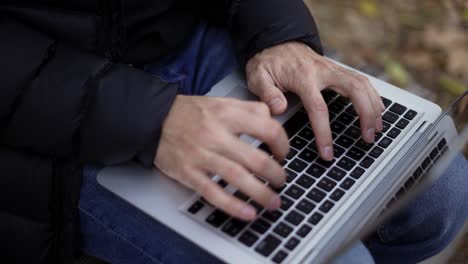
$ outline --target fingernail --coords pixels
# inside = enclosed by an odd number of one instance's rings
[[[246,206],[242,208],[241,212],[241,216],[243,219],[250,220],[254,218],[255,218],[256,214],[256,210],[252,207],[250,206]]]
[[[277,97],[273,99],[268,102],[268,104],[271,109],[275,109],[276,110],[280,106],[282,102],[281,98]]]
[[[324,147],[323,151],[323,155],[324,155],[326,159],[332,159],[333,157],[333,151],[332,147],[328,146],[325,146],[327,147]]]
[[[279,209],[281,205],[281,201],[279,197],[280,196],[275,195],[270,201],[269,206],[268,204],[268,209],[270,210],[274,210]]]
[[[367,132],[366,136],[368,141],[370,142],[374,142],[375,138],[375,128],[371,128],[367,130]]]
[[[376,127],[378,131],[382,131],[383,128],[382,119],[383,118],[379,117],[376,119]]]

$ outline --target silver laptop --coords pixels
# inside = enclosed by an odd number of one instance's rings
[[[230,217],[223,212],[213,207],[197,194],[192,192],[155,169],[149,170],[132,163],[119,166],[105,168],[98,176],[98,182],[113,193],[225,262],[230,263],[323,263],[364,229],[365,225],[373,221],[388,203],[416,182],[441,154],[447,148],[455,148],[450,140],[458,134],[452,121],[440,118],[442,111],[440,107],[431,102],[367,75],[382,97],[386,108],[384,115],[384,131],[378,134],[374,144],[366,144],[360,137],[359,123],[357,115],[349,101],[333,92],[323,92],[329,108],[331,124],[334,140],[335,161],[327,162],[318,157],[312,132],[306,115],[298,98],[288,94],[289,107],[283,115],[276,117],[284,126],[290,138],[291,151],[283,165],[288,174],[286,187],[279,191],[282,199],[281,209],[270,213],[215,175],[213,180],[237,197],[251,203],[259,212],[259,217],[254,221],[246,223]],[[208,96],[229,97],[244,100],[258,100],[248,90],[242,77],[234,72],[212,88]],[[256,139],[243,135],[243,140],[266,151],[264,145]],[[409,165],[407,152],[413,154]],[[415,153],[415,145],[419,146]]]

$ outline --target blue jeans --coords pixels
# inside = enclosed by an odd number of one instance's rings
[[[97,183],[96,178],[99,168],[89,166],[84,169],[79,205],[79,213],[82,238],[82,248],[85,253],[112,263],[219,263],[220,261],[195,245],[104,189]],[[336,259],[334,263],[374,263],[373,257],[378,263],[414,263],[437,253],[451,241],[462,225],[468,213],[468,193],[463,188],[468,185],[468,177],[463,177],[468,163],[460,156],[441,179],[436,182],[431,189],[422,195],[400,214],[387,224],[380,226],[374,237],[366,241],[367,249],[361,241],[341,256]],[[223,30],[201,23],[190,42],[179,54],[168,57],[155,64],[147,65],[145,70],[169,82],[179,82],[182,93],[201,95],[207,93],[212,86],[237,67],[230,37]]]

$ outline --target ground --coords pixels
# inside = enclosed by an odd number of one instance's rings
[[[435,102],[444,108],[455,98],[468,89],[468,0],[394,0],[390,1],[378,0],[305,0],[317,22],[324,46],[328,54],[345,63],[372,75],[390,82],[402,88]],[[468,263],[468,234],[449,263]],[[468,118],[467,112],[468,104],[467,97],[457,116],[467,124]],[[468,157],[468,149],[464,154]]]

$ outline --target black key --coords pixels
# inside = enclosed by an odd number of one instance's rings
[[[299,198],[303,195],[305,191],[296,185],[292,184],[285,193],[287,195],[294,199],[298,199]]]
[[[383,125],[382,129],[382,133],[383,131],[384,133],[388,131],[388,130],[391,126],[392,125],[387,122],[383,121],[382,122],[382,127]]]
[[[261,143],[263,144],[259,145],[258,149],[262,150],[268,154],[268,155],[272,155],[272,152],[268,146],[268,145],[265,144],[265,143]]]
[[[386,148],[393,142],[390,138],[386,137],[384,138],[377,144],[381,147]]]
[[[271,224],[261,219],[258,219],[252,223],[250,227],[253,230],[260,234],[264,234],[271,226]]]
[[[354,178],[354,179],[358,179],[364,174],[365,170],[360,167],[356,167],[351,173],[350,176]]]
[[[306,214],[309,214],[315,207],[315,205],[311,202],[305,199],[304,199],[300,201],[296,206],[297,209]]]
[[[342,111],[345,107],[345,106],[335,101],[334,102],[330,104],[328,108],[330,112],[337,114]]]
[[[344,135],[340,136],[336,141],[336,143],[346,148],[349,148],[354,142],[355,141],[351,138]]]
[[[360,120],[358,117],[355,122],[354,121],[353,126],[358,127],[356,128],[360,128]]]
[[[395,125],[397,127],[401,129],[402,129],[406,128],[409,123],[409,121],[403,118],[399,120]]]
[[[306,146],[307,145],[307,141],[299,137],[294,137],[294,138],[290,140],[290,146],[299,150],[300,150]]]
[[[332,166],[336,160],[334,159],[331,161],[327,161],[320,158],[319,157],[316,161],[317,163],[326,168],[328,168]]]
[[[318,154],[309,149],[305,149],[299,154],[299,158],[303,159],[305,161],[310,163],[311,162],[318,156]]]
[[[234,237],[238,234],[247,226],[247,222],[237,219],[232,218],[222,227],[222,231],[227,234],[233,237]]]
[[[303,175],[295,182],[299,185],[307,189],[311,187],[315,182],[316,181],[312,178],[306,175]]]
[[[351,170],[354,166],[355,166],[356,162],[346,157],[342,157],[337,164],[338,166],[347,171]]]
[[[365,153],[365,152],[356,147],[352,147],[346,154],[346,156],[347,156],[355,160],[355,161],[359,161],[360,160],[364,157]]]
[[[414,177],[409,177],[409,178],[405,183],[404,185],[405,189],[409,191],[412,187],[414,185],[415,181],[413,178]]]
[[[250,198],[247,195],[238,190],[233,194],[233,195],[239,199],[243,201],[246,201]]]
[[[382,137],[383,135],[383,133],[379,132],[380,133],[376,133],[375,136],[375,142],[379,141]]]
[[[315,212],[308,220],[308,222],[314,225],[316,225],[320,222],[323,217],[323,215],[317,212]]]
[[[373,147],[374,143],[367,143],[362,139],[361,139],[354,145],[357,147],[361,149],[362,150],[367,151],[371,149]]]
[[[383,103],[386,109],[387,108],[392,104],[392,101],[386,98],[382,97],[381,98]]]
[[[423,169],[425,169],[429,166],[430,162],[430,158],[428,156],[422,163],[421,165]]]
[[[419,179],[423,171],[421,168],[422,167],[418,167],[413,174],[414,179],[417,180]]]
[[[346,178],[341,184],[340,187],[344,188],[342,189],[348,190],[353,186],[355,182],[354,180],[350,178]]]
[[[283,213],[281,211],[277,210],[273,211],[265,211],[263,214],[263,218],[264,218],[272,222],[274,222],[278,220],[282,215]]]
[[[303,238],[307,236],[310,232],[312,229],[313,228],[306,224],[302,225],[296,233],[299,236]]]
[[[331,126],[331,131],[339,134],[340,133],[347,127],[339,122],[335,121],[331,123],[330,128]]]
[[[315,141],[313,141],[306,147],[309,149],[315,151],[313,152],[318,152],[317,147]]]
[[[256,202],[252,200],[248,203],[256,209],[257,213],[259,213],[263,210],[263,206]]]
[[[323,97],[325,101],[325,102],[329,103],[334,98],[338,95],[337,93],[331,90],[323,90],[325,91],[321,91]]]
[[[391,129],[387,134],[387,136],[388,136],[393,139],[395,139],[401,132],[401,130],[395,127]]]
[[[286,224],[282,222],[281,221],[274,229],[274,233],[275,233],[285,238],[292,232],[293,228],[290,227]]]
[[[336,116],[336,114],[335,113],[329,112],[329,120],[332,121]]]
[[[284,196],[281,196],[281,209],[286,211],[287,210],[293,205],[293,201],[290,199]]]
[[[339,182],[346,174],[346,172],[336,167],[334,167],[330,169],[331,170],[327,173],[327,177],[328,176],[335,180]]]
[[[346,125],[348,125],[352,123],[354,121],[355,117],[351,115],[346,113],[342,113],[342,114],[339,115],[341,116],[338,116],[337,120]]]
[[[351,105],[344,111],[347,113],[351,114],[351,115],[356,117],[357,115],[357,113],[352,105]]]
[[[316,178],[319,178],[324,173],[326,169],[316,164],[312,164],[306,171],[307,174],[312,176]]]
[[[222,179],[220,179],[217,183],[221,188],[225,188],[228,184],[227,182]]]
[[[291,251],[295,249],[300,242],[300,240],[294,237],[293,237],[289,239],[284,246],[286,248],[290,250]]]
[[[378,158],[384,151],[383,149],[377,146],[373,148],[369,154],[370,156],[374,158]]]
[[[407,109],[406,107],[401,105],[397,103],[394,103],[390,108],[389,110],[399,115],[402,115]]]
[[[326,177],[325,177],[321,179],[317,185],[319,187],[328,192],[332,190],[336,185],[336,182]]]
[[[240,236],[238,240],[245,245],[249,247],[250,247],[258,240],[258,236],[253,233],[250,231],[246,231]]]
[[[365,168],[369,168],[372,165],[375,160],[373,158],[369,157],[365,157],[360,163],[360,167],[361,166]]]
[[[417,112],[413,110],[410,109],[404,116],[405,118],[410,120],[415,119],[413,118],[417,116]]]
[[[345,151],[346,150],[342,148],[336,145],[337,146],[333,146],[334,157],[336,158],[340,158]]]
[[[437,147],[436,147],[431,151],[430,155],[429,155],[432,160],[435,160],[439,152],[439,151]]]
[[[308,122],[308,115],[303,112],[300,111],[295,114],[287,121],[282,125],[285,129],[287,133],[289,138],[293,137],[303,126],[305,124]]]
[[[279,264],[283,262],[287,257],[288,255],[285,251],[281,250],[279,251],[275,254],[275,255],[272,260],[273,262]]]
[[[361,133],[360,129],[354,126],[350,126],[345,132],[344,134],[354,139],[358,139],[359,138]]]
[[[288,167],[294,171],[298,172],[299,173],[303,171],[307,166],[307,163],[304,162],[296,158],[297,159],[292,160],[288,165]]]
[[[326,195],[327,194],[317,188],[313,188],[307,195],[308,198],[318,203],[322,201]]]
[[[442,151],[445,146],[446,146],[446,142],[445,138],[442,138],[438,144],[437,146],[440,151]]]
[[[298,135],[303,138],[309,141],[311,141],[314,137],[313,131],[307,127],[306,127],[301,130],[301,131]]]
[[[342,198],[345,193],[346,192],[340,189],[336,189],[330,196],[330,200],[331,199],[337,202],[338,201]]]
[[[286,157],[286,159],[290,160],[298,153],[297,150],[291,148],[288,153]]]
[[[229,217],[227,214],[220,210],[216,210],[206,218],[206,222],[210,223],[212,226],[216,227],[220,227]]]
[[[336,99],[336,103],[337,102],[346,106],[347,105],[351,102],[349,98],[341,96],[340,96]]]
[[[334,203],[328,200],[326,201],[321,205],[319,209],[323,212],[326,213],[330,211],[334,205]]]
[[[283,168],[287,163],[288,161],[286,159],[282,161],[279,163]]]
[[[392,124],[396,122],[398,119],[399,118],[397,114],[393,113],[394,112],[387,111],[387,113],[386,111],[382,117],[382,119]]]
[[[288,183],[295,179],[297,176],[298,175],[294,172],[288,169],[285,169],[286,173],[286,180]]]
[[[200,201],[196,201],[195,203],[191,205],[188,209],[188,212],[192,213],[190,214],[195,214],[201,210],[204,206],[204,204]]]
[[[301,214],[294,210],[292,210],[287,216],[286,214],[285,220],[292,224],[293,226],[297,226],[298,225],[303,221],[305,217]]]
[[[255,251],[256,251],[266,257],[268,257],[280,244],[281,242],[282,241],[277,238],[271,235],[269,235],[264,239],[256,246]]]

